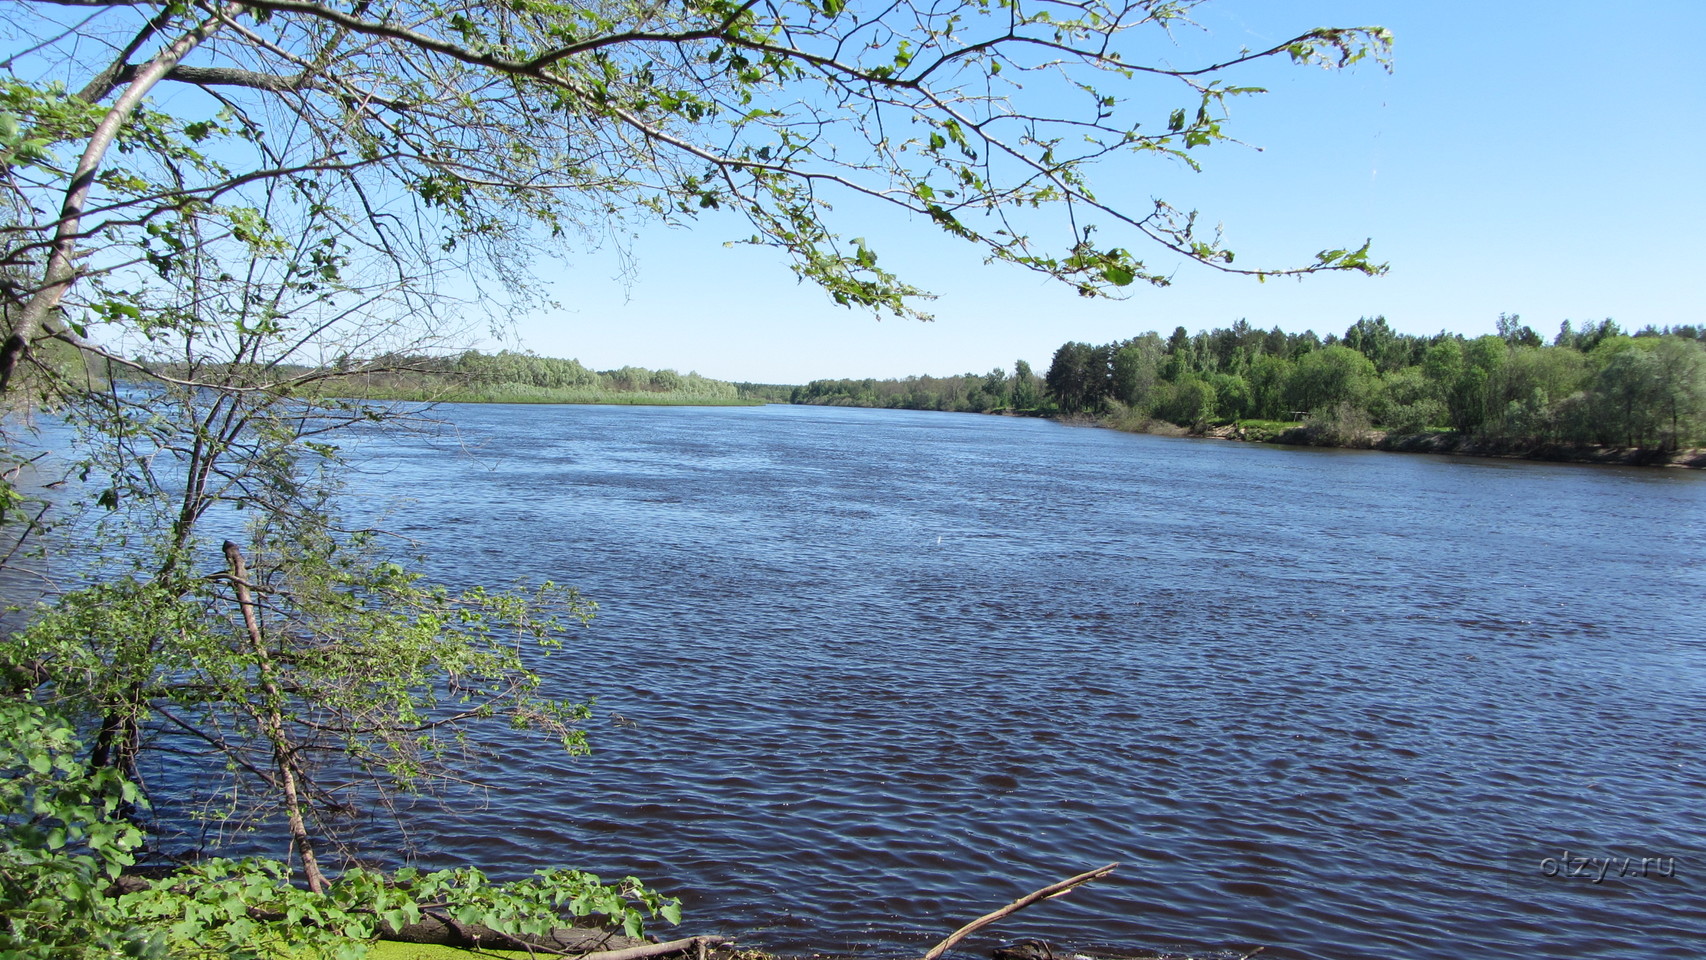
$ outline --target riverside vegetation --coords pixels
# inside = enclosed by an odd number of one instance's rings
[[[724,381],[668,369],[654,370],[630,365],[603,371],[589,369],[576,360],[505,350],[490,354],[471,349],[443,355],[417,351],[373,357],[352,371],[346,358],[323,368],[281,363],[275,370],[280,378],[294,378],[300,385],[290,392],[300,396],[422,403],[578,403],[652,405],[750,405],[786,397],[788,387]],[[99,381],[107,366],[100,356],[61,351],[60,372],[72,367],[89,380]],[[196,377],[200,371],[182,363],[165,363],[151,370],[178,379]],[[150,375],[132,368],[112,371],[124,382],[146,386],[154,381]]]
[[[632,366],[602,371],[590,370],[574,359],[562,359],[509,351],[487,353],[471,350],[444,357],[397,357],[385,369],[338,382],[337,392],[366,399],[450,402],[643,404],[648,405],[740,405],[762,403],[768,395],[762,385],[734,383],[668,369],[654,370]]]
[[[1628,336],[1611,320],[1577,326],[1565,320],[1550,345],[1516,316],[1500,316],[1497,334],[1472,339],[1446,332],[1430,336],[1400,335],[1381,317],[1360,319],[1341,336],[1262,330],[1245,322],[1193,335],[1180,326],[1167,339],[1154,332],[1101,346],[1072,341],[1060,346],[1041,378],[1021,359],[1013,370],[945,378],[816,381],[792,391],[791,402],[1083,417],[1130,431],[1202,434],[1286,443],[1435,451],[1454,450],[1592,459],[1610,454],[1639,461],[1706,445],[1706,327],[1646,328]]]

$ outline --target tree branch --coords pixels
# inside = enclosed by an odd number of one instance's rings
[[[968,923],[939,943],[924,955],[923,960],[938,960],[949,949],[975,931],[1040,901],[1064,895],[1078,886],[1109,875],[1120,865],[1116,862],[1047,886],[1024,896],[1010,904]]]
[[[141,70],[103,118],[91,136],[68,185],[55,240],[44,273],[44,283],[21,310],[11,334],[0,348],[0,394],[6,390],[19,360],[77,275],[73,260],[81,212],[108,149],[150,90],[191,51],[218,30],[223,21],[221,12],[235,16],[242,8],[242,3],[232,0],[201,24],[178,38]]]

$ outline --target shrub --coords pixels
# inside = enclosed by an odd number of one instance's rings
[[[1362,448],[1371,447],[1376,439],[1369,416],[1362,408],[1348,402],[1341,401],[1327,408],[1313,412],[1303,425],[1303,432],[1311,445]]]

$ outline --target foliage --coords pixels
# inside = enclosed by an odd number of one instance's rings
[[[1113,352],[1111,386],[1114,398],[1127,405],[1140,408],[1155,405],[1155,389],[1162,372],[1163,362],[1166,358],[1165,349],[1159,337],[1152,333],[1126,342]]]
[[[1300,432],[1305,440],[1311,445],[1357,448],[1371,447],[1373,439],[1370,419],[1362,408],[1351,402],[1341,400],[1311,415],[1303,424]]]
[[[360,957],[367,941],[385,932],[395,933],[429,915],[466,927],[482,926],[505,934],[543,936],[575,919],[591,919],[620,927],[628,936],[641,936],[648,918],[679,922],[679,901],[661,896],[631,877],[613,886],[588,873],[563,869],[541,870],[528,879],[496,884],[474,867],[424,873],[409,867],[387,874],[356,868],[345,872],[323,895],[292,886],[282,864],[265,860],[232,861],[213,859],[182,869],[169,878],[118,898],[115,911],[128,923],[166,931],[174,956],[248,956],[257,958],[292,954]]]
[[[84,957],[161,956],[163,942],[121,921],[105,891],[142,841],[141,830],[116,816],[122,806],[140,799],[136,789],[110,769],[92,769],[77,756],[79,744],[70,726],[35,703],[0,697],[0,956],[62,960]]]
[[[1252,442],[1281,442],[1285,434],[1301,426],[1299,422],[1256,419],[1246,419],[1238,422],[1238,436]]]
[[[1200,429],[1214,418],[1217,405],[1216,388],[1201,375],[1187,374],[1172,384],[1172,389],[1165,401],[1157,406],[1156,411],[1161,418],[1174,423]]]
[[[632,366],[606,371],[592,371],[574,360],[507,351],[489,354],[469,349],[453,356],[397,358],[388,371],[338,379],[326,388],[339,395],[371,399],[447,402],[556,403],[614,403],[731,405],[752,402],[736,384],[700,376],[696,371],[682,374],[670,369],[653,370]]]
[[[1081,342],[1067,342],[1057,350],[1044,377],[1047,390],[1064,411],[1071,412],[1100,409],[1111,392],[1113,383],[1112,359],[1114,354],[1112,346],[1097,347]]]
[[[1297,360],[1286,381],[1284,398],[1294,411],[1311,412],[1330,409],[1345,404],[1361,407],[1366,405],[1375,378],[1375,367],[1362,353],[1340,345],[1330,345],[1305,354]]]
[[[388,928],[393,933],[428,916],[511,934],[543,935],[574,920],[617,926],[637,938],[651,918],[679,923],[680,905],[630,878],[612,886],[585,872],[552,868],[523,880],[496,884],[473,867],[427,873],[407,867],[388,875],[353,867],[320,893],[295,886],[285,864],[269,860],[207,860],[115,896],[109,889],[142,841],[142,831],[122,815],[126,805],[140,801],[139,791],[110,768],[91,768],[77,757],[81,747],[71,726],[39,705],[7,697],[0,704],[0,870],[0,952],[9,957],[67,960],[101,957],[360,957],[366,941]]]
[[[1380,423],[1395,434],[1412,435],[1424,433],[1431,427],[1445,422],[1445,407],[1439,398],[1440,391],[1437,385],[1426,377],[1420,366],[1407,366],[1392,371],[1383,377],[1368,407],[1368,412],[1374,422]]]
[[[1009,389],[1009,394],[1013,408],[1020,410],[1032,410],[1036,408],[1040,400],[1038,384],[1031,367],[1027,361],[1021,359],[1015,361],[1013,374]]]
[[[1149,267],[1133,244],[1252,277],[1334,271],[1381,272],[1365,245],[1324,250],[1303,267],[1249,267],[1197,227],[1198,216],[1158,200],[1132,211],[1098,198],[1091,177],[1115,161],[1158,158],[1197,168],[1203,148],[1227,140],[1227,102],[1264,91],[1228,79],[1242,66],[1269,59],[1342,68],[1369,57],[1383,61],[1391,40],[1380,28],[1315,28],[1261,50],[1232,51],[1221,61],[1174,68],[1154,46],[1187,22],[1192,0],[863,6],[834,3],[593,3],[518,7],[392,0],[351,4],[290,0],[166,7],[112,0],[100,19],[66,19],[60,4],[15,0],[8,5],[17,40],[4,90],[7,263],[34,275],[11,288],[13,337],[0,355],[0,378],[9,377],[32,343],[48,335],[127,361],[86,333],[100,323],[139,333],[156,323],[144,308],[145,271],[172,276],[201,241],[291,239],[294,225],[319,216],[337,227],[293,278],[303,286],[336,281],[369,252],[417,309],[429,309],[433,278],[464,271],[494,281],[481,292],[523,297],[540,237],[597,239],[633,215],[688,221],[708,210],[732,210],[749,223],[744,241],[784,250],[796,271],[842,304],[917,316],[920,291],[884,266],[866,239],[839,237],[827,219],[833,197],[860,197],[908,212],[999,260],[1061,279],[1088,296],[1170,279],[1170,269]],[[149,101],[156,89],[190,93]]]
[[[79,491],[97,518],[68,526],[84,587],[68,586],[28,627],[0,643],[0,665],[29,680],[28,692],[91,730],[91,762],[136,782],[146,756],[171,755],[173,776],[156,779],[153,828],[185,832],[199,816],[221,821],[227,834],[250,830],[253,847],[292,852],[311,891],[327,888],[320,855],[349,849],[353,809],[385,810],[394,795],[479,777],[463,753],[470,732],[496,722],[536,730],[573,755],[586,749],[578,724],[587,708],[541,688],[537,661],[561,646],[564,628],[584,622],[592,608],[572,591],[547,585],[511,592],[430,584],[379,550],[373,532],[345,527],[337,510],[340,435],[380,428],[408,412],[335,397],[337,384],[408,369],[432,331],[394,327],[380,307],[399,290],[373,278],[359,283],[326,259],[339,234],[332,213],[317,210],[290,235],[260,232],[187,246],[171,260],[175,271],[147,295],[152,325],[128,366],[97,359],[105,378],[38,365],[24,384],[49,396],[82,436],[72,451]],[[248,258],[238,278],[224,254]],[[144,381],[116,374],[141,367],[151,372]],[[351,346],[377,351],[358,359]]]
[[[349,383],[414,371],[442,335],[412,280],[386,275],[393,251],[363,251],[339,208],[326,203],[291,206],[309,188],[293,180],[264,181],[251,208],[179,208],[175,228],[148,234],[150,281],[127,291],[97,270],[78,282],[101,302],[85,304],[84,320],[119,324],[132,335],[124,355],[95,346],[75,369],[35,361],[12,382],[49,401],[81,433],[71,457],[77,490],[97,519],[65,525],[81,586],[67,586],[30,626],[0,643],[0,665],[31,680],[27,693],[86,726],[92,735],[90,762],[136,782],[146,756],[173,755],[173,776],[155,779],[154,827],[164,833],[187,830],[193,817],[217,818],[261,849],[290,850],[310,891],[327,888],[320,855],[349,850],[351,809],[385,810],[395,794],[478,777],[463,752],[471,731],[494,722],[535,730],[574,755],[586,747],[577,725],[587,708],[542,689],[536,667],[592,609],[573,592],[548,585],[510,592],[429,584],[378,549],[372,532],[344,527],[337,509],[340,436],[409,420],[409,410],[341,399]],[[135,135],[173,140],[143,115]],[[172,154],[180,165],[216,165],[207,155]],[[15,333],[28,330],[27,316],[11,314]],[[201,129],[179,133],[199,144]]]
[[[1040,385],[1047,393],[1026,392],[1031,367],[1021,360],[1004,384],[1011,407],[981,405],[976,391],[999,397],[986,376],[816,381],[793,391],[792,402],[941,410],[1095,413],[1106,423],[1141,432],[1163,432],[1163,423],[1202,431],[1211,424],[1236,421],[1245,436],[1275,437],[1308,421],[1308,430],[1295,435],[1308,443],[1366,446],[1384,431],[1394,436],[1423,435],[1447,428],[1501,445],[1592,444],[1668,449],[1706,444],[1706,328],[1649,329],[1632,338],[1616,332],[1585,337],[1562,334],[1557,344],[1537,346],[1505,317],[1508,336],[1405,335],[1379,317],[1359,319],[1342,337],[1255,329],[1245,322],[1192,335],[1179,327],[1165,340],[1156,331],[1101,346],[1071,341],[1058,348]]]
[[[1554,345],[1538,345],[1532,330],[1503,315],[1500,335],[1469,339],[1444,333],[1426,338],[1396,333],[1383,318],[1362,318],[1341,337],[1256,330],[1245,323],[1193,335],[1178,327],[1165,342],[1154,332],[1102,346],[1069,342],[1057,350],[1047,383],[1060,409],[1077,412],[1117,405],[1125,422],[1146,425],[1150,416],[1199,430],[1216,421],[1307,421],[1307,442],[1367,446],[1380,428],[1396,435],[1422,434],[1447,426],[1465,436],[1508,444],[1596,444],[1667,450],[1706,443],[1706,342],[1694,326],[1623,337],[1609,321],[1579,335],[1567,322]]]
[[[1011,376],[999,367],[987,374],[968,373],[947,377],[917,376],[900,379],[818,380],[791,389],[783,399],[793,404],[850,406],[957,412],[1002,412],[1034,409],[1039,400],[1038,386],[1029,366],[1021,361]]]
[[[143,750],[169,749],[204,758],[194,779],[174,785],[171,812],[217,818],[227,832],[283,815],[311,886],[318,886],[314,856],[320,838],[339,838],[340,812],[383,801],[390,790],[414,791],[449,772],[464,780],[470,769],[447,770],[473,728],[495,722],[546,732],[571,754],[585,751],[584,734],[577,727],[587,708],[542,694],[534,660],[560,646],[564,618],[584,620],[592,611],[574,592],[547,584],[525,595],[427,586],[396,563],[373,561],[359,538],[334,540],[320,516],[285,524],[275,512],[259,520],[253,566],[197,576],[179,564],[147,578],[117,578],[67,593],[12,640],[6,653],[17,662],[43,664],[50,679],[36,694],[65,712],[81,713],[100,731],[95,757],[122,770],[135,769]]]
[[[446,770],[474,726],[496,723],[541,730],[572,754],[586,748],[578,724],[588,709],[542,693],[535,660],[560,645],[563,626],[589,618],[591,608],[572,591],[545,585],[529,592],[448,591],[370,553],[367,535],[337,535],[325,504],[293,511],[301,492],[286,473],[241,494],[257,511],[249,526],[250,556],[227,540],[217,574],[192,570],[199,545],[190,522],[181,540],[159,544],[150,568],[69,591],[5,644],[3,660],[18,673],[35,668],[37,697],[97,729],[95,762],[131,774],[151,749],[200,758],[200,768],[171,785],[167,814],[218,818],[230,830],[285,824],[311,889],[323,887],[315,852],[323,839],[343,839],[341,811],[385,802],[391,791],[416,791],[448,772],[469,779],[470,769]],[[128,489],[108,522],[143,526],[149,507],[148,488]],[[187,514],[196,517],[207,503],[193,503]]]

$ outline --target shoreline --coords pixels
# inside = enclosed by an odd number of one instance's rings
[[[1480,440],[1453,432],[1396,435],[1382,430],[1368,429],[1347,442],[1314,431],[1304,423],[1277,430],[1247,430],[1241,422],[1197,429],[1152,420],[1134,424],[1115,423],[1099,417],[1050,417],[1063,425],[1099,427],[1123,432],[1188,439],[1201,439],[1263,444],[1296,448],[1336,449],[1592,465],[1690,469],[1706,469],[1706,448],[1689,448],[1676,450],[1533,441]]]
[[[1221,440],[1302,448],[1362,450],[1539,462],[1692,469],[1706,469],[1706,447],[1673,450],[1540,441],[1480,440],[1453,432],[1396,435],[1388,431],[1370,428],[1351,438],[1334,438],[1308,424],[1298,423],[1275,430],[1269,421],[1239,421],[1211,427],[1187,428],[1165,421],[1116,422],[1089,414],[1051,415],[1003,410],[966,411],[980,415],[1044,418],[1066,426],[1090,426],[1130,433],[1179,438]],[[852,406],[864,409],[890,409],[859,404],[795,404],[763,399],[674,399],[664,395],[635,392],[632,399],[583,399],[468,396],[447,396],[434,399],[366,396],[341,398],[382,402],[441,404],[656,406],[745,407],[776,404],[806,406]]]

